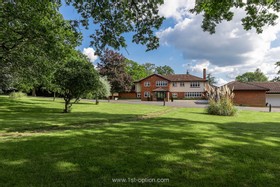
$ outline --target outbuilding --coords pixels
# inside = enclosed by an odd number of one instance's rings
[[[227,84],[226,85],[231,89],[233,89],[234,95],[234,100],[233,98],[234,104],[242,106],[249,106],[262,107],[266,106],[266,92],[270,90],[269,89],[264,87],[258,86],[251,83],[237,82],[239,81],[234,81]]]
[[[276,107],[280,107],[280,82],[253,82],[252,84],[263,87],[268,89],[270,90],[266,91],[266,102],[267,104],[271,104],[271,106]]]

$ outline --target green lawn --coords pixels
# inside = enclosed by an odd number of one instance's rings
[[[158,186],[280,186],[280,113],[273,113],[240,111],[237,117],[224,117],[207,115],[203,109],[171,108],[160,106],[136,105],[108,103],[96,104],[83,102],[73,106],[72,113],[68,114],[61,113],[63,106],[62,99],[54,102],[50,99],[38,98],[29,98],[18,100],[12,100],[1,95],[0,100],[0,186],[132,186],[144,186],[148,184]],[[168,178],[170,182],[160,183],[113,183],[111,178],[139,178]]]

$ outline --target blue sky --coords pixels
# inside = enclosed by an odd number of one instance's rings
[[[127,49],[128,53],[123,49],[120,51],[126,58],[131,59],[139,63],[149,62],[158,65],[168,65],[172,67],[176,73],[185,73],[187,69],[193,74],[198,76],[202,76],[202,69],[205,68],[216,77],[219,85],[223,84],[234,79],[238,75],[248,71],[253,71],[258,67],[270,78],[276,77],[276,71],[274,63],[280,59],[280,23],[273,27],[267,27],[261,35],[256,34],[254,30],[250,31],[244,31],[240,22],[241,18],[245,15],[245,11],[238,9],[234,10],[236,17],[230,22],[224,22],[217,27],[216,34],[212,35],[202,31],[201,26],[202,16],[190,14],[188,10],[194,5],[194,0],[165,0],[164,5],[160,7],[160,14],[166,18],[163,24],[157,34],[160,39],[160,47],[156,50],[145,52],[145,46],[138,45],[131,43],[131,34],[125,35],[128,45]],[[89,30],[81,28],[83,35],[83,40],[82,44],[78,49],[82,51],[87,50],[86,53],[92,56],[93,49],[89,49],[90,41],[89,35],[94,32],[94,25],[90,25]],[[64,5],[59,9],[65,19],[79,19],[80,17],[74,8]],[[93,64],[99,60],[95,57],[92,57]]]

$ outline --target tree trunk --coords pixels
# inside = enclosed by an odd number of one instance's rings
[[[69,113],[71,110],[71,105],[73,105],[69,102],[72,100],[68,99],[63,99],[65,100],[65,104],[64,113]]]
[[[56,97],[56,92],[54,92],[53,97],[53,101],[55,101]]]
[[[32,90],[32,96],[35,97],[36,97],[36,89],[34,87]]]
[[[111,99],[114,100],[114,97],[112,92],[111,95]],[[108,98],[108,102],[110,102],[110,95]]]
[[[98,105],[99,104],[98,95],[99,94],[95,94],[95,104]]]

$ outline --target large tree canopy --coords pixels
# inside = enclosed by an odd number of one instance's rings
[[[174,70],[169,66],[165,65],[163,66],[157,66],[155,69],[155,73],[163,75],[174,74],[175,73]]]
[[[256,69],[256,71],[254,72],[247,72],[243,74],[236,77],[236,80],[242,82],[253,82],[257,81],[258,82],[263,82],[268,81],[268,79],[263,73],[260,69]]]
[[[81,37],[79,33],[71,26],[70,22],[65,20],[58,10],[59,4],[49,1],[24,0],[22,1],[1,1],[0,12],[1,27],[0,32],[0,61],[2,70],[5,75],[0,81],[0,85],[6,89],[10,88],[13,86],[18,89],[28,91],[38,86],[49,87],[53,73],[58,66],[60,64],[68,58],[73,51],[75,47],[79,45]]]
[[[121,92],[128,91],[131,89],[131,84],[132,80],[130,75],[127,73],[126,68],[125,57],[122,55],[116,52],[107,49],[101,57],[100,55],[100,62],[97,64],[100,75],[105,76],[106,76],[111,85],[111,90],[112,94],[117,92]]]
[[[267,25],[275,25],[277,17],[279,16],[275,13],[280,11],[280,2],[276,0],[249,0],[245,1],[239,0],[231,1],[233,0],[218,0],[220,1],[214,0],[196,0],[196,6],[190,11],[197,14],[202,13],[203,15],[202,27],[204,31],[209,31],[212,35],[215,31],[216,25],[220,23],[224,20],[228,21],[232,20],[234,13],[232,8],[243,8],[246,12],[246,16],[241,20],[243,26],[245,30],[249,30],[255,28],[257,33],[261,33],[263,31],[263,27]]]
[[[148,63],[144,63],[143,65],[146,71],[147,76],[148,75],[152,75],[151,74],[155,73],[155,71],[156,65],[152,63],[146,62]]]
[[[132,81],[136,81],[141,79],[147,76],[148,76],[147,72],[144,66],[144,65],[139,64],[136,62],[132,60],[126,59],[125,62],[126,62],[126,66],[125,68],[127,73],[131,76],[132,80]]]
[[[25,49],[25,45],[31,45],[39,47],[39,48],[50,56],[57,57],[66,49],[65,46],[76,47],[79,35],[73,27],[71,27],[70,23],[64,20],[58,9],[60,4],[45,0],[40,1],[34,0],[12,1],[2,1],[0,8],[0,18],[1,22],[0,37],[0,60],[8,60],[12,61],[11,56],[13,57],[15,52],[21,47]]]
[[[92,39],[91,43],[96,49],[98,53],[109,46],[117,49],[127,46],[125,38],[123,34],[130,32],[134,32],[132,39],[133,43],[146,45],[148,50],[156,49],[159,45],[159,40],[153,32],[161,26],[163,19],[158,13],[159,5],[163,4],[163,0],[151,0],[147,1],[139,0],[123,0],[119,1],[113,0],[96,0],[92,1],[80,0],[65,0],[67,4],[75,7],[82,17],[81,21],[73,20],[73,24],[76,26],[80,24],[88,28],[90,24],[94,24],[98,29],[90,36]]]

